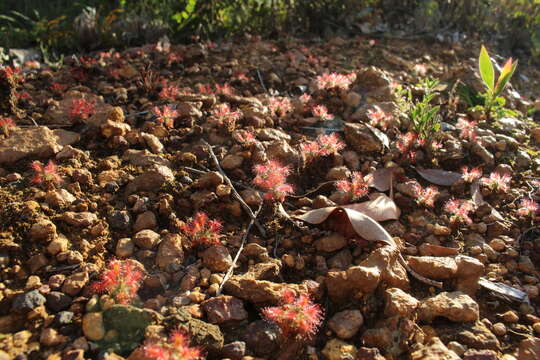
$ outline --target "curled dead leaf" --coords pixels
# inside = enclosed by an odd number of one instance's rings
[[[394,172],[397,170],[397,166],[389,166],[391,167],[381,168],[372,173],[368,180],[368,185],[375,188],[379,191],[389,191],[393,177]]]
[[[461,174],[455,172],[438,169],[430,169],[416,168],[416,171],[426,180],[434,184],[442,186],[451,186],[462,178]]]
[[[347,205],[343,205],[343,207],[355,210],[360,212],[370,217],[376,221],[395,220],[399,219],[400,214],[400,210],[397,206],[393,200],[383,193],[374,193],[370,195],[371,200],[365,202],[354,204]]]

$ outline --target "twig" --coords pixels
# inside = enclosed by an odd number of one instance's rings
[[[264,229],[261,225],[256,219],[256,215],[253,212],[251,208],[247,205],[243,199],[238,193],[233,185],[232,181],[229,178],[221,167],[217,158],[210,144],[204,140],[201,140],[203,144],[207,146],[209,150],[210,155],[212,158],[218,171],[221,173],[227,183],[231,188],[231,190],[234,196],[240,203],[246,212],[249,216],[254,222],[262,236],[266,238],[266,233]]]
[[[265,92],[268,93],[268,91],[264,83],[260,72],[259,69],[256,69],[256,71],[260,84]]]
[[[224,285],[232,275],[237,262],[240,255],[243,250],[246,240],[251,228],[254,224],[258,215],[262,208],[262,203],[254,214],[255,217],[251,219],[244,234],[243,234],[240,246],[234,258],[232,263],[224,277],[217,291],[216,296],[220,296]]]

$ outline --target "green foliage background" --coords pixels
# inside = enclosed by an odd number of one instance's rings
[[[2,0],[0,4],[0,47],[27,47],[39,45],[44,48],[63,52],[139,44],[155,40],[164,34],[177,41],[187,40],[196,35],[203,39],[221,38],[232,35],[248,33],[266,36],[280,36],[284,34],[302,35],[308,33],[323,34],[329,31],[359,33],[359,24],[381,18],[392,27],[398,27],[406,21],[417,32],[434,32],[439,29],[452,29],[479,33],[506,43],[511,49],[516,41],[531,55],[540,57],[540,0],[78,0]],[[75,18],[87,7],[96,8],[94,31],[89,33],[77,28]]]

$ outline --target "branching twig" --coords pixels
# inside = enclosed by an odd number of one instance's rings
[[[234,196],[240,203],[246,212],[249,216],[254,222],[262,236],[266,238],[266,233],[264,229],[261,225],[256,219],[256,215],[253,212],[251,208],[247,205],[243,199],[236,190],[232,182],[221,167],[217,158],[217,157],[213,151],[212,147],[209,143],[202,139],[203,144],[207,146],[209,150],[210,155],[214,162],[217,169],[221,174],[224,178],[224,179],[231,188],[231,190]]]
[[[258,215],[262,208],[262,203],[254,214],[254,218],[251,219],[244,234],[243,234],[240,246],[236,254],[230,267],[224,277],[222,281],[216,294],[216,296],[220,296],[224,285],[232,275],[237,262],[240,255],[243,250],[247,237],[251,228],[254,224]]]
[[[260,84],[265,92],[268,93],[268,91],[265,85],[260,72],[259,69],[256,69],[256,71]]]

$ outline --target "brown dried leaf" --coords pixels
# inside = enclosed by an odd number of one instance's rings
[[[396,246],[395,242],[385,229],[377,222],[370,217],[358,211],[349,208],[339,207],[327,207],[309,211],[302,215],[294,216],[296,218],[311,224],[320,224],[324,222],[332,215],[341,213],[345,214],[350,224],[358,236],[369,241],[381,241],[391,246]]]
[[[400,214],[400,210],[397,206],[393,200],[383,193],[375,193],[370,195],[371,200],[364,202],[355,204],[345,205],[343,207],[355,210],[360,212],[370,217],[376,221],[395,220],[399,218]]]
[[[450,171],[439,169],[429,169],[417,168],[416,171],[426,180],[434,184],[442,186],[450,186],[461,179],[462,175],[458,173]]]
[[[389,148],[389,139],[386,134],[381,131],[378,129],[366,123],[367,124],[364,124],[378,139],[386,148]]]
[[[485,202],[481,193],[479,183],[476,181],[471,184],[471,190],[470,188],[472,200],[473,202],[477,207],[482,205]]]
[[[379,191],[388,191],[392,182],[393,174],[397,168],[397,166],[390,166],[392,167],[381,168],[372,173],[368,181],[368,185],[375,188]]]

